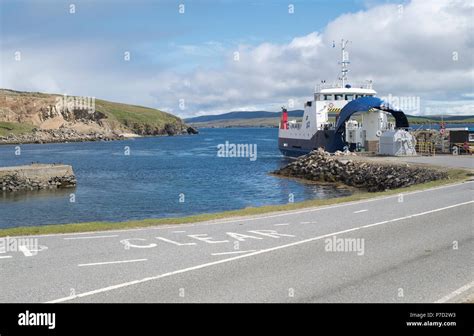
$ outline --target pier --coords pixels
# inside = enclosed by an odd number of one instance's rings
[[[37,164],[6,167],[0,167],[0,187],[2,192],[12,192],[26,190],[31,190],[51,189],[73,187],[76,185],[76,179],[72,167],[73,166],[61,164]]]

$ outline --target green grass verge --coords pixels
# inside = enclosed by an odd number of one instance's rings
[[[318,206],[322,206],[362,200],[418,190],[421,190],[467,180],[472,176],[472,172],[461,169],[451,169],[447,171],[450,178],[442,180],[434,181],[409,187],[373,193],[365,192],[357,192],[350,196],[320,200],[310,200],[301,202],[282,205],[274,205],[241,209],[216,213],[209,213],[191,216],[176,218],[148,219],[143,220],[120,222],[91,222],[25,227],[9,228],[0,230],[0,237],[11,236],[65,233],[90,232],[124,229],[141,228],[152,226],[171,224],[182,224],[237,217],[243,216],[263,214],[271,212],[285,211]]]
[[[17,135],[25,133],[30,133],[34,127],[33,125],[22,123],[0,122],[0,136],[5,136],[5,137],[11,134]]]

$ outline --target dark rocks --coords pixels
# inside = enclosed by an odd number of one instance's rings
[[[289,177],[294,177],[323,182],[336,182],[363,189],[373,192],[399,188],[436,180],[448,178],[447,172],[421,167],[416,167],[400,164],[385,164],[349,159],[341,157],[342,154],[332,155],[321,150],[316,150],[300,158],[279,170],[273,173]]]
[[[173,136],[179,134],[177,125],[169,123],[167,123],[166,125],[165,123],[164,129],[165,133],[169,136]]]
[[[197,134],[200,132],[195,128],[196,127],[188,126],[186,130],[187,133],[190,134]]]
[[[34,143],[54,143],[75,142],[98,141],[109,141],[122,139],[119,134],[112,132],[79,132],[70,128],[63,127],[56,129],[35,129],[30,133],[15,135],[14,133],[4,137],[0,137],[0,144],[11,144]]]
[[[178,123],[167,123],[163,126],[159,126],[147,124],[139,124],[135,123],[128,125],[132,131],[136,134],[143,136],[173,136],[191,134],[198,134],[197,129],[186,125],[182,123],[176,122]]]
[[[46,189],[67,188],[76,186],[76,179],[74,175],[56,177],[46,180],[38,180],[27,178],[23,178],[16,174],[4,176],[0,178],[0,185],[1,191],[8,192],[20,191],[25,190],[39,190]]]
[[[42,129],[34,128],[31,132],[22,134],[15,134],[11,133],[6,136],[0,136],[0,144],[53,143],[79,142],[96,141],[102,141],[123,140],[124,138],[122,130],[112,130],[108,128],[96,128],[86,131],[79,131],[71,127],[62,126],[56,129]],[[140,124],[134,123],[129,126],[132,134],[136,134],[142,136],[169,136],[193,134],[198,134],[198,130],[193,127],[180,123],[168,123],[164,126],[157,126],[146,124]]]

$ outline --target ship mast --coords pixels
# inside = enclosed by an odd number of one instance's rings
[[[338,63],[341,65],[341,75],[340,79],[342,82],[342,87],[344,88],[347,81],[348,64],[350,64],[349,59],[349,55],[347,51],[346,52],[346,47],[349,42],[348,40],[341,39],[341,62]]]

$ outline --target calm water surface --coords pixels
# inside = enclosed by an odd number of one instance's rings
[[[73,166],[78,182],[76,189],[8,194],[0,192],[0,228],[10,227],[92,221],[120,221],[136,219],[170,217],[237,209],[245,207],[287,203],[290,193],[294,194],[295,202],[311,199],[326,198],[349,195],[349,190],[332,187],[309,184],[268,175],[272,171],[288,163],[277,150],[277,129],[201,129],[199,135],[192,136],[140,138],[126,141],[58,144],[39,144],[21,145],[21,155],[15,156],[15,145],[0,146],[0,166],[28,164],[32,162],[69,164]],[[252,161],[247,158],[223,158],[217,156],[217,146],[226,142],[238,144],[257,144],[257,161]],[[130,155],[124,155],[124,149],[127,145],[130,149]],[[75,202],[70,202],[70,193],[75,193]],[[180,193],[184,194],[184,202],[180,202]]]

